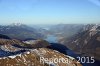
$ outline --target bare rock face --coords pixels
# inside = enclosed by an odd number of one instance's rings
[[[0,58],[0,66],[50,66],[48,65],[53,66],[83,66],[73,58],[71,57],[58,52],[58,51],[53,50],[45,48],[39,48],[37,49],[32,49],[29,51],[27,51],[23,53],[11,56],[5,57]],[[65,61],[67,62],[63,61],[64,62],[57,62],[57,60],[56,61],[56,63],[52,62],[56,59],[57,59],[61,61],[61,59],[61,58],[67,60]]]

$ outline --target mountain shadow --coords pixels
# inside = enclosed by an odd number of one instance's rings
[[[50,46],[47,48],[51,49],[56,50],[64,54],[67,54],[66,50],[69,50],[67,47],[61,44],[57,43],[50,43]]]
[[[0,38],[6,39],[10,39],[8,36],[1,34],[0,33]]]

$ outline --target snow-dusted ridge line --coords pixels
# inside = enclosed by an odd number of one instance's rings
[[[4,59],[9,58],[13,59],[17,57],[17,56],[22,57],[22,55],[26,54],[30,54],[30,51],[26,51],[26,52],[14,55],[12,55],[5,57],[0,57],[0,59]]]
[[[0,59],[4,59],[9,58],[13,59],[17,57],[17,56],[22,57],[22,55],[27,54],[31,54],[29,53],[34,52],[38,55],[41,56],[41,53],[39,53],[39,50],[35,49],[30,49],[30,51],[26,51],[26,52],[15,55],[13,55],[5,57],[0,57]],[[63,55],[71,59],[72,60],[76,59],[72,57],[67,55]],[[55,52],[60,53],[60,52],[56,50],[52,50]]]

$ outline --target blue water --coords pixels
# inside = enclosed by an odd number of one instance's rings
[[[53,35],[48,35],[46,39],[44,39],[51,43],[57,43],[57,37]]]

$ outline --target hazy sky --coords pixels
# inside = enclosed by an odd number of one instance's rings
[[[99,2],[100,0],[0,0],[0,24],[6,24],[15,23],[19,22],[17,23],[33,24],[52,24],[65,23],[69,23],[67,24],[72,23],[70,24],[75,23],[99,23],[100,21],[100,2]]]

